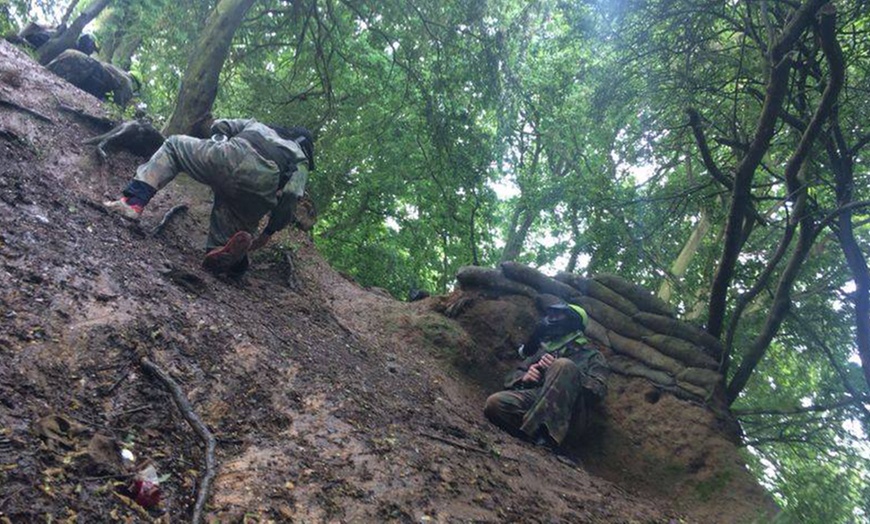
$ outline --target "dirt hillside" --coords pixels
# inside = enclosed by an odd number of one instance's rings
[[[183,178],[156,197],[139,225],[103,213],[98,202],[117,196],[141,159],[119,152],[104,162],[82,140],[103,130],[61,105],[98,118],[108,116],[99,102],[56,77],[5,42],[0,42],[0,405],[0,522],[189,522],[205,470],[204,443],[181,414],[165,384],[141,366],[143,356],[174,380],[216,439],[216,476],[206,507],[207,517],[216,522],[725,522],[737,520],[699,498],[696,505],[652,489],[649,481],[635,481],[600,468],[596,473],[500,432],[481,416],[488,389],[454,364],[474,343],[459,324],[436,312],[438,297],[410,305],[362,288],[330,269],[305,233],[291,230],[255,258],[251,273],[241,282],[215,278],[199,268],[210,206],[208,191]],[[159,478],[160,502],[147,509],[134,501],[133,477],[151,465]],[[190,207],[156,236],[151,233],[166,211],[181,203]]]

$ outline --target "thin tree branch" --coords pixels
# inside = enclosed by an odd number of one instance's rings
[[[733,181],[728,178],[718,167],[712,157],[705,135],[704,135],[699,114],[693,107],[686,110],[689,117],[689,123],[696,141],[700,153],[705,166],[713,178],[730,190],[733,190]]]
[[[169,389],[177,407],[187,422],[197,434],[206,446],[206,454],[205,459],[206,471],[200,484],[191,522],[195,524],[202,522],[204,508],[209,495],[210,488],[215,475],[215,456],[216,440],[205,424],[193,408],[178,383],[160,367],[145,356],[139,358],[140,364],[145,370],[153,375]]]

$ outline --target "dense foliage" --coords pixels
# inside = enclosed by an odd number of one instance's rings
[[[330,262],[365,285],[380,286],[401,298],[415,288],[446,292],[459,266],[517,260],[553,271],[614,272],[660,292],[688,319],[702,323],[725,342],[729,397],[745,428],[748,461],[785,506],[785,518],[798,522],[870,521],[870,356],[867,255],[870,251],[869,182],[864,156],[870,133],[867,126],[870,6],[860,1],[761,2],[621,0],[602,1],[260,0],[248,11],[223,68],[214,113],[308,126],[318,137],[318,168],[308,188],[321,216],[314,238]],[[103,58],[132,69],[143,81],[142,101],[157,120],[170,118],[190,51],[216,2],[200,0],[115,0],[95,24]],[[0,0],[0,30],[22,24],[27,12],[64,12],[67,2]]]

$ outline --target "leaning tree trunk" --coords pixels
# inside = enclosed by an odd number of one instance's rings
[[[830,77],[822,97],[807,127],[804,131],[797,148],[787,163],[784,174],[789,195],[794,195],[794,219],[799,225],[799,238],[790,260],[780,278],[767,319],[762,331],[749,347],[727,387],[726,395],[729,405],[735,401],[764,355],[791,305],[790,293],[799,272],[810,251],[818,231],[808,207],[808,184],[799,178],[812,147],[832,113],[845,79],[845,66],[840,47],[836,39],[836,9],[830,4],[820,9],[816,32],[829,67]]]
[[[867,260],[855,235],[853,220],[853,211],[850,206],[862,203],[853,201],[854,193],[854,158],[870,138],[866,138],[852,149],[846,145],[838,122],[832,128],[833,138],[827,142],[828,157],[836,175],[836,189],[838,208],[835,232],[855,282],[856,288],[852,294],[855,308],[856,338],[857,348],[861,361],[866,384],[870,387],[870,271]]]
[[[733,188],[722,253],[712,284],[708,306],[708,317],[707,332],[718,338],[722,335],[728,293],[745,239],[745,222],[750,212],[753,176],[769,148],[775,132],[781,108],[787,95],[791,65],[791,52],[797,41],[815,22],[819,10],[827,4],[828,0],[806,0],[795,12],[770,49],[768,58],[771,69],[767,83],[764,104],[751,142],[743,158],[736,168],[733,180]]]
[[[702,241],[711,227],[711,222],[706,210],[702,209],[698,224],[694,228],[689,238],[686,242],[678,256],[671,266],[670,271],[674,279],[681,279],[685,274],[690,263],[700,248]],[[662,282],[657,296],[666,302],[670,302],[673,286],[670,280],[666,279]]]
[[[190,133],[198,122],[202,120],[210,111],[216,97],[220,72],[227,57],[232,40],[246,13],[256,0],[220,0],[207,19],[206,24],[190,56],[188,64],[181,86],[177,102],[172,115],[162,131],[165,136]]]
[[[142,37],[128,33],[121,37],[120,41],[114,51],[111,61],[112,64],[128,72],[132,65],[132,55],[138,50],[142,43]]]
[[[75,47],[78,38],[81,34],[83,29],[107,7],[111,2],[111,0],[93,0],[66,30],[60,32],[39,48],[38,52],[40,64],[45,65],[50,62],[64,51]]]
[[[501,256],[500,262],[513,261],[521,254],[523,245],[536,215],[534,211],[530,209],[528,204],[524,203],[519,203],[512,217],[511,226],[506,243]]]

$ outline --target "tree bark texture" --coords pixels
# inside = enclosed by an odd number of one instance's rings
[[[205,26],[190,56],[174,111],[167,123],[162,131],[165,136],[190,133],[197,121],[210,112],[216,97],[220,73],[227,57],[235,32],[241,24],[246,13],[257,0],[220,0],[206,21]]]
[[[74,48],[78,38],[81,34],[85,26],[100,14],[111,2],[111,0],[94,0],[73,22],[68,28],[50,39],[50,40],[40,47],[38,51],[40,64],[46,65],[67,49]]]

